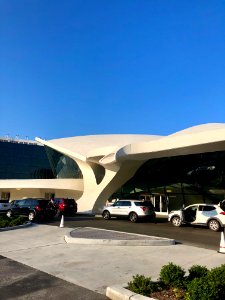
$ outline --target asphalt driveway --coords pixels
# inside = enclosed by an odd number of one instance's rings
[[[26,300],[38,300],[42,299],[55,300],[59,300],[63,299],[70,300],[75,300],[73,299],[82,300],[92,299],[95,300],[104,300],[109,299],[105,296],[71,283],[48,274],[15,261],[0,255],[0,299],[9,300],[9,299]]]

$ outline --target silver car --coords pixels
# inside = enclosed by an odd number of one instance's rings
[[[105,220],[109,220],[112,217],[128,217],[131,222],[136,222],[141,218],[146,218],[151,219],[155,218],[155,213],[154,208],[151,202],[150,201],[130,200],[119,200],[110,206],[106,206],[103,208],[102,215]]]

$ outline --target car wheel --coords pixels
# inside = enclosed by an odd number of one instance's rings
[[[178,216],[176,216],[172,218],[171,223],[174,225],[172,226],[180,227],[182,222],[181,223],[181,218]]]
[[[106,211],[103,211],[102,215],[105,220],[109,220],[111,217],[109,211],[105,210]]]
[[[213,231],[219,231],[220,229],[220,225],[218,221],[216,220],[210,220],[208,223],[209,230],[210,229]]]
[[[10,218],[12,217],[12,212],[13,211],[9,210],[6,212],[6,216]]]
[[[30,212],[28,216],[29,221],[33,221],[35,217],[35,213],[34,212]]]
[[[135,212],[131,212],[129,215],[129,220],[134,223],[138,221],[138,216]]]

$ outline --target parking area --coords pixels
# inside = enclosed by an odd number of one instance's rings
[[[116,245],[74,244],[65,242],[65,235],[74,230],[74,226],[61,228],[54,226],[38,224],[23,229],[1,232],[0,247],[0,255],[16,261],[30,267],[89,290],[105,296],[107,286],[109,286],[126,283],[131,280],[133,275],[140,274],[157,278],[159,274],[161,267],[171,261],[182,266],[186,270],[194,264],[198,264],[205,265],[209,268],[220,265],[224,262],[224,256],[211,249],[205,249],[184,244],[180,244],[163,246],[132,246]],[[146,223],[132,224],[136,229],[138,225],[151,226],[152,224]],[[98,220],[93,219],[89,219],[89,226]],[[76,221],[84,224],[88,219]],[[131,224],[125,220],[119,220],[125,224]],[[107,222],[102,220],[110,225],[114,222]],[[28,276],[27,280],[31,284]],[[41,285],[37,282],[37,286]],[[93,299],[88,297],[85,299]]]

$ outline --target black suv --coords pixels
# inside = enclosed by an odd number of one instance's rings
[[[74,199],[62,198],[55,198],[54,200],[54,204],[57,212],[56,215],[57,216],[64,214],[72,215],[72,216],[76,214],[77,212],[77,204],[75,200]]]
[[[55,209],[53,208],[49,205],[49,201],[45,199],[41,199],[27,198],[28,199],[17,200],[13,200],[11,203],[10,209],[7,210],[6,214],[9,218],[10,217],[14,215],[22,215],[27,216],[30,221],[33,221],[34,219],[41,220],[48,219],[52,219],[56,213]]]

